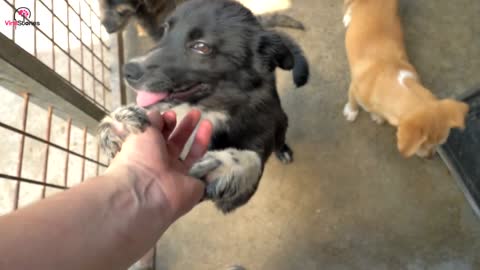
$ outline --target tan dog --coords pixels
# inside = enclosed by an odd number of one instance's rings
[[[391,125],[398,127],[397,134],[397,148],[404,157],[410,157],[415,154],[422,157],[431,157],[435,152],[436,146],[445,142],[451,128],[464,128],[468,105],[451,99],[439,100],[427,89],[420,83],[418,74],[413,66],[409,63],[404,44],[401,22],[397,13],[398,0],[346,0],[345,7],[344,25],[348,27],[346,35],[346,46],[351,72],[351,83],[349,89],[349,97],[344,109],[344,115],[348,121],[355,121],[359,111],[359,105],[371,114],[372,120],[380,124],[386,119]]]

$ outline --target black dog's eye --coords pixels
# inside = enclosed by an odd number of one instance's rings
[[[195,52],[196,53],[203,55],[207,55],[211,54],[212,50],[212,48],[206,43],[202,41],[197,41],[190,45],[191,50]]]

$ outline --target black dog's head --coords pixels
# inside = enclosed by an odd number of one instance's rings
[[[192,0],[178,7],[171,16],[167,18],[163,31],[163,36],[156,46],[147,55],[131,61],[125,65],[124,71],[127,83],[139,93],[137,101],[142,106],[147,106],[165,100],[178,99],[184,101],[189,101],[203,97],[217,91],[217,87],[220,82],[232,82],[240,86],[241,90],[250,91],[260,86],[264,83],[274,83],[274,76],[273,72],[276,67],[284,69],[294,69],[294,79],[298,86],[305,84],[308,77],[308,65],[301,51],[296,44],[285,36],[269,31],[264,30],[250,10],[235,1],[207,0]]]

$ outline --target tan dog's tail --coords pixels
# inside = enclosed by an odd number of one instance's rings
[[[299,21],[287,15],[278,13],[268,13],[266,14],[258,15],[256,16],[261,25],[267,28],[282,27],[286,28],[290,28],[300,30],[305,30],[305,27],[302,22]]]

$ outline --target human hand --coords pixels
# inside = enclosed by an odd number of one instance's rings
[[[176,116],[174,112],[167,112],[162,115],[155,111],[147,113],[151,124],[143,133],[128,136],[122,146],[121,150],[112,161],[107,172],[115,173],[127,169],[129,175],[133,182],[138,196],[147,203],[167,205],[166,210],[173,221],[190,210],[200,201],[203,196],[205,186],[202,182],[187,175],[189,170],[193,164],[204,155],[208,148],[212,132],[212,124],[207,121],[202,121],[199,126],[189,153],[183,161],[180,160],[181,151],[200,120],[200,110],[191,110],[174,131],[176,124]]]

